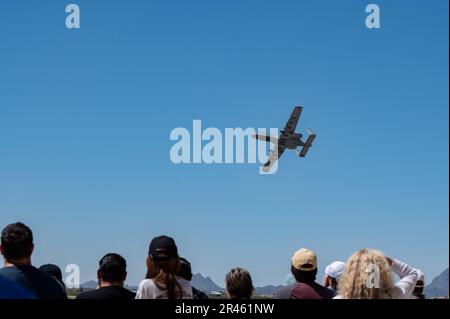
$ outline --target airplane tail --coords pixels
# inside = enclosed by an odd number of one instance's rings
[[[317,136],[313,131],[309,130],[308,131],[308,137],[302,148],[299,153],[299,157],[305,157],[309,149],[312,145],[312,143],[316,137]]]

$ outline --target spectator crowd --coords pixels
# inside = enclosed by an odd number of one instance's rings
[[[327,266],[321,283],[317,282],[318,269],[316,252],[306,248],[302,248],[293,253],[290,264],[291,280],[276,293],[275,298],[280,299],[407,299],[413,298],[423,299],[424,279],[423,273],[399,260],[385,256],[379,251],[371,249],[361,249],[352,254],[346,262],[336,261]],[[147,272],[145,277],[140,283],[136,293],[126,288],[125,283],[127,276],[127,261],[118,253],[108,253],[100,259],[97,272],[98,288],[78,294],[76,299],[208,299],[205,293],[194,288],[191,284],[192,275],[191,264],[184,258],[180,257],[177,246],[173,238],[166,236],[158,236],[151,240],[146,260]],[[67,299],[66,289],[60,268],[55,265],[47,264],[37,268],[32,265],[31,258],[34,249],[33,232],[25,224],[18,222],[7,226],[2,230],[0,250],[4,260],[4,267],[0,269],[0,299]],[[229,271],[225,277],[226,294],[231,299],[250,299],[254,292],[251,274],[245,269],[237,267]],[[399,275],[400,281],[394,282],[393,274]]]

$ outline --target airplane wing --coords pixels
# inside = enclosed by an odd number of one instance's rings
[[[277,144],[278,142],[278,138],[273,136],[269,136],[261,134],[253,134],[252,137],[259,140],[267,142],[272,142],[270,143]]]
[[[277,145],[275,149],[271,151],[268,161],[263,165],[262,170],[267,173],[268,172],[269,172],[272,167],[275,163],[281,156],[285,150],[286,148],[285,146]]]
[[[296,106],[293,111],[289,119],[284,128],[284,131],[290,133],[294,133],[301,114],[303,107],[299,106]]]

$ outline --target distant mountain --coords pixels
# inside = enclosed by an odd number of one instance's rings
[[[449,268],[445,269],[441,274],[434,278],[430,284],[426,286],[424,290],[424,294],[428,297],[442,297],[448,295],[449,291]]]
[[[80,288],[87,289],[96,289],[98,287],[98,283],[96,281],[92,280],[86,282],[81,284],[80,287]]]
[[[203,277],[200,273],[196,273],[193,277],[191,281],[191,285],[197,289],[204,292],[209,292],[213,291],[222,292],[222,294],[225,290],[219,286],[209,277]]]
[[[207,293],[213,291],[224,293],[225,289],[219,286],[209,277],[204,278],[201,274],[197,273],[193,277],[191,282],[192,286],[199,290]],[[272,295],[276,293],[281,286],[268,285],[263,287],[255,287],[255,294],[260,295]]]

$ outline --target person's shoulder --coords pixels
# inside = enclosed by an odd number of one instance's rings
[[[158,295],[160,294],[160,290],[157,286],[152,279],[143,279],[139,284],[137,292],[135,298],[138,299],[155,299],[157,295]]]
[[[76,296],[76,299],[82,299],[80,300],[87,299],[94,299],[98,294],[97,290],[98,289],[94,290],[82,292]]]
[[[280,287],[276,293],[276,298],[279,299],[289,299],[291,296],[291,294],[296,285],[297,284],[293,284],[289,285],[283,286],[281,288]]]
[[[151,279],[146,279],[142,280],[139,284],[139,288],[143,288],[156,287],[156,286],[153,280]]]
[[[183,298],[186,299],[192,299],[193,297],[193,291],[192,287],[191,282],[181,277],[176,276],[178,277],[176,277],[178,283],[179,283],[183,291]]]
[[[9,267],[7,268],[11,268],[11,272],[17,273],[21,273],[25,275],[28,278],[37,279],[35,280],[50,281],[51,279],[52,283],[54,280],[49,276],[34,266],[32,265],[27,265],[25,266],[17,266]]]
[[[122,287],[108,286],[109,287],[104,287],[89,291],[84,292],[79,294],[75,299],[134,299],[135,293],[129,290]]]
[[[7,278],[0,274],[0,299],[36,299],[37,297],[32,291]]]
[[[293,283],[295,284],[285,285],[283,286],[278,289],[279,293],[281,291],[286,291],[291,290],[299,283]]]
[[[180,285],[187,287],[191,287],[191,282],[181,277],[176,277],[177,280]]]
[[[315,290],[324,298],[328,299],[332,299],[335,295],[335,293],[331,290],[330,289],[323,286],[315,282],[314,283],[313,285],[315,286],[314,289]]]
[[[64,285],[54,278],[41,271],[37,268],[33,266],[29,271],[30,271],[38,283],[43,285],[48,288],[52,290],[52,292],[55,296],[56,297],[65,297],[65,289]]]
[[[20,270],[15,266],[9,266],[11,267],[6,267],[0,268],[0,275],[4,276],[2,277],[7,277],[12,275],[15,274],[20,273]]]
[[[65,299],[66,297],[65,291],[56,280],[49,276],[44,273],[37,268],[31,265],[23,265],[19,266],[5,267],[1,275],[6,278],[12,281],[17,282],[31,290],[38,296],[45,299]]]
[[[118,288],[120,291],[121,295],[125,298],[134,299],[136,295],[136,293],[124,287],[118,287]]]
[[[152,279],[144,279],[139,283],[138,290],[138,295],[141,294],[148,294],[149,292],[153,292],[152,293],[160,290],[157,285],[156,285]]]

